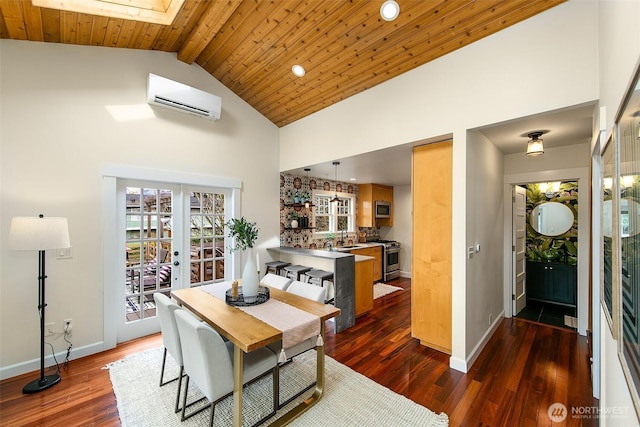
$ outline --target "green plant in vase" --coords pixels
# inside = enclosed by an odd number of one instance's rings
[[[333,233],[328,233],[326,234],[327,248],[330,251],[334,250],[333,249],[333,241],[335,238],[335,234]]]
[[[224,224],[229,230],[228,237],[233,239],[233,245],[229,247],[230,252],[241,251],[246,252],[246,256],[245,263],[242,275],[242,292],[245,302],[252,303],[257,299],[259,283],[258,266],[257,258],[253,255],[253,248],[258,236],[259,229],[254,222],[249,222],[243,216],[239,219],[232,219]]]
[[[288,216],[290,221],[291,228],[297,228],[298,226],[298,221],[300,217],[299,213],[295,211],[291,211]]]

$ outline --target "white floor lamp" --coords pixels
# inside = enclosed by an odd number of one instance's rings
[[[45,339],[45,310],[46,306],[45,297],[45,249],[70,248],[67,219],[58,217],[51,217],[45,218],[42,214],[38,217],[13,217],[11,224],[8,242],[8,248],[12,250],[39,250],[39,270],[38,274],[39,288],[39,299],[38,306],[40,317],[41,346],[40,353],[40,378],[29,382],[23,389],[23,393],[35,393],[46,389],[58,383],[61,379],[58,373],[45,376],[44,367]]]

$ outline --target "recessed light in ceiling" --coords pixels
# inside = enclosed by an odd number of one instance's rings
[[[292,66],[292,73],[298,77],[303,77],[306,73],[306,71],[303,66],[297,64]]]
[[[391,21],[395,20],[398,16],[400,11],[400,7],[398,3],[394,0],[386,0],[382,5],[380,9],[380,14],[383,19],[387,21]]]

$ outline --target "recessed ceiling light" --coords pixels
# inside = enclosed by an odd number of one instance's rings
[[[300,65],[297,64],[292,66],[292,73],[298,77],[303,77],[307,71]]]
[[[380,14],[383,19],[387,21],[391,21],[395,20],[398,16],[400,11],[400,7],[398,3],[394,0],[386,0],[382,5],[380,9]]]

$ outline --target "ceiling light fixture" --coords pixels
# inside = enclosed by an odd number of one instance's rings
[[[334,197],[329,201],[332,203],[336,203],[340,200],[339,199],[337,195],[337,168],[340,163],[339,161],[335,161],[331,164],[333,164],[335,168],[334,182],[335,190]]]
[[[303,77],[306,73],[306,71],[303,66],[297,64],[292,66],[292,73],[298,77]]]
[[[380,14],[382,18],[386,21],[393,21],[399,16],[400,8],[399,4],[394,0],[386,0],[381,6],[380,10]]]
[[[530,139],[528,142],[526,156],[538,156],[544,154],[543,141],[540,136],[544,133],[540,131],[537,131],[526,134]]]

